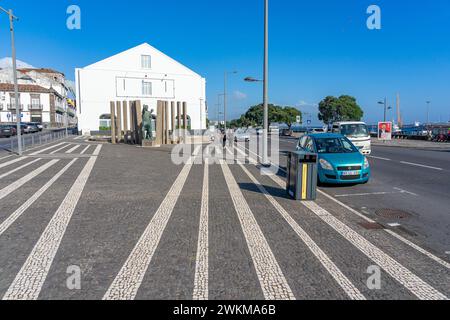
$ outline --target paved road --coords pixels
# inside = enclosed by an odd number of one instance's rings
[[[373,146],[373,152],[369,159],[371,163],[373,176],[369,184],[365,185],[342,187],[331,186],[322,188],[323,191],[384,225],[393,224],[400,224],[398,228],[420,240],[425,246],[443,254],[450,250],[450,150],[430,150]],[[407,214],[406,218],[387,217],[378,215],[379,210],[390,209],[403,211]],[[281,150],[295,150],[296,139],[282,139]]]
[[[244,164],[234,160],[244,149],[225,151],[231,161],[225,161],[224,149],[214,146],[194,146],[182,152],[190,161],[177,165],[171,161],[172,147],[146,150],[134,147],[90,144],[81,139],[71,139],[33,150],[24,157],[0,158],[0,299],[294,299],[446,299],[450,294],[450,265],[446,256],[425,246],[421,239],[401,230],[373,228],[359,212],[320,193],[317,202],[298,203],[287,198],[282,177],[275,175],[263,175],[251,156]],[[204,150],[210,150],[207,157],[201,157]],[[80,287],[76,286],[80,270]],[[378,287],[377,269],[380,274]]]

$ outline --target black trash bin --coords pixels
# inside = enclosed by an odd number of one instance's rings
[[[300,151],[288,153],[287,176],[287,191],[290,196],[296,200],[307,201],[312,201],[316,200],[317,194],[318,160],[318,156],[317,154]]]

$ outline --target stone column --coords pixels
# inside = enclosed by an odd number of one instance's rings
[[[184,143],[187,143],[186,139],[188,127],[187,107],[187,103],[185,102],[183,102],[183,119],[184,123],[183,125],[184,129],[183,133]]]
[[[137,144],[136,138],[137,130],[137,126],[136,107],[136,101],[132,101],[130,104],[130,111],[131,129],[132,142],[133,144]]]
[[[117,116],[116,122],[117,124],[117,131],[118,143],[119,143],[123,140],[122,125],[122,117],[121,102],[119,101],[116,102]]]
[[[182,131],[181,122],[181,102],[177,102],[177,125],[178,129],[177,140],[178,145],[181,141],[181,129]]]
[[[169,107],[169,102],[167,101],[164,102],[165,121],[165,143],[166,145],[169,144],[170,136],[170,126]]]
[[[123,101],[123,106],[122,104],[123,110],[123,129],[125,133],[125,135],[128,131],[128,112],[127,101]]]
[[[115,114],[115,104],[114,102],[110,102],[111,116],[111,140],[112,144],[116,144],[116,130],[115,121],[116,123]]]
[[[141,145],[142,145],[143,139],[143,123],[142,112],[141,101],[139,100],[135,102],[136,108],[136,127],[137,125],[136,132],[136,144]]]
[[[171,121],[172,139],[171,144],[174,144],[176,140],[175,135],[175,130],[176,126],[175,121],[176,116],[175,115],[175,102],[172,101],[171,104]]]

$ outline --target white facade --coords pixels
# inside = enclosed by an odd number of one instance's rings
[[[65,126],[67,112],[67,121],[68,125],[76,124],[76,111],[74,107],[68,105],[67,100],[68,94],[68,90],[65,77],[63,73],[51,69],[23,68],[17,71],[20,97],[20,103],[23,108],[22,117],[22,122],[40,122],[50,127],[60,127]],[[13,72],[11,68],[0,69],[0,84],[3,88],[0,93],[0,120],[2,123],[15,121],[15,112],[7,106],[16,103],[10,99],[13,94],[10,87],[13,83]],[[53,110],[50,105],[50,96],[54,101]]]
[[[84,133],[100,130],[100,116],[110,114],[110,101],[128,101],[141,100],[142,106],[146,105],[156,113],[158,100],[187,102],[187,116],[191,119],[191,130],[205,130],[207,118],[206,101],[206,80],[199,75],[169,57],[148,44],[146,43],[86,67],[76,69],[76,83],[79,129]]]

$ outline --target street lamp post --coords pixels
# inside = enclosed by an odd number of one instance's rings
[[[429,126],[430,122],[430,105],[431,101],[426,101],[427,105],[427,126]]]
[[[22,155],[22,149],[21,128],[21,112],[19,102],[19,95],[17,74],[16,53],[15,44],[14,25],[14,21],[19,19],[14,15],[12,10],[6,10],[0,6],[0,11],[2,11],[9,15],[10,27],[11,36],[12,58],[13,71],[14,85],[15,103],[16,107],[16,119],[17,129],[18,151],[18,155]]]
[[[380,103],[378,104],[384,105],[384,122],[388,121],[387,120],[387,98],[385,98],[384,101],[377,102]]]
[[[262,164],[267,166],[268,162],[268,135],[269,127],[268,96],[269,84],[268,86],[269,70],[268,63],[269,55],[269,51],[268,47],[269,43],[269,35],[268,31],[269,25],[269,0],[264,0],[264,81],[263,99],[264,113],[264,122],[263,145],[263,151]]]

